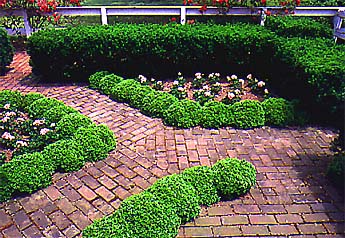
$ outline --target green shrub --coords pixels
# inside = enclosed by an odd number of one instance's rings
[[[116,145],[116,138],[112,130],[108,129],[110,128],[103,124],[95,125],[97,124],[91,124],[88,128],[90,131],[91,129],[94,134],[94,135],[98,136],[107,147],[107,152],[109,152],[114,149],[115,149]]]
[[[29,92],[28,94],[24,95],[23,100],[23,108],[26,110],[28,110],[28,107],[35,101],[39,99],[45,98],[45,96],[39,93]]]
[[[36,100],[28,107],[28,112],[31,117],[38,118],[43,118],[44,114],[50,109],[59,106],[65,106],[62,102],[56,99],[52,98],[44,98]]]
[[[271,98],[264,100],[261,104],[265,112],[265,121],[267,125],[280,126],[284,126],[290,124],[294,121],[294,109],[292,103],[282,98]]]
[[[54,76],[59,80],[63,79],[68,80],[81,78],[86,78],[95,71],[105,69],[129,77],[134,77],[139,74],[165,76],[175,76],[178,71],[194,74],[199,69],[206,71],[211,71],[222,66],[227,69],[234,68],[241,70],[239,66],[245,65],[250,73],[255,68],[259,69],[266,55],[272,53],[272,41],[275,37],[274,33],[259,26],[244,24],[232,24],[222,25],[208,24],[182,25],[140,24],[117,24],[110,26],[82,26],[70,28],[61,31],[53,29],[40,31],[32,35],[28,41],[28,50],[34,71],[48,79]]]
[[[220,198],[217,193],[217,190],[214,184],[214,176],[213,171],[210,167],[204,166],[196,166],[187,169],[183,171],[184,172],[180,175],[186,180],[194,187],[199,197],[200,204],[208,206],[218,202]]]
[[[42,150],[42,154],[47,160],[47,158],[55,165],[55,169],[61,170],[65,172],[69,172],[78,170],[82,168],[86,160],[82,156],[82,152],[83,148],[79,144],[77,141],[71,140],[61,140],[56,142],[45,147],[43,151]]]
[[[146,114],[155,117],[163,117],[163,113],[174,103],[177,103],[179,100],[174,96],[169,93],[165,92],[160,92],[154,91],[146,96],[143,100],[143,107],[140,109]]]
[[[175,174],[168,176],[164,177],[158,180],[150,187],[146,191],[156,196],[161,202],[169,205],[173,210],[181,219],[183,223],[189,221],[197,216],[200,212],[200,199],[194,187],[180,176]]]
[[[14,158],[9,162],[4,164],[0,167],[0,176],[4,182],[0,183],[1,189],[10,193],[7,198],[11,196],[11,194],[16,193],[31,193],[36,190],[50,185],[52,181],[51,177],[54,171],[54,166],[52,162],[48,159],[43,157],[41,153],[36,152],[34,153],[21,155]]]
[[[307,38],[316,37],[321,37],[330,38],[333,34],[332,29],[329,24],[324,24],[313,19],[305,17],[297,18],[294,16],[287,16],[283,17],[279,16],[270,16],[265,23],[265,27],[273,31],[279,35],[287,37],[309,37]]]
[[[110,96],[115,100],[121,102],[129,102],[130,100],[133,89],[138,88],[136,87],[141,87],[140,83],[133,79],[126,79],[128,80],[124,80],[116,85],[110,89]]]
[[[64,116],[63,116],[61,120],[57,122],[56,127],[56,133],[59,134],[59,137],[64,138],[73,136],[74,133],[81,127],[87,127],[92,123],[91,119],[79,113],[72,113]]]
[[[214,185],[217,189],[219,195],[223,198],[231,198],[237,197],[244,194],[249,191],[250,188],[255,185],[256,181],[256,171],[254,166],[250,163],[244,160],[240,160],[236,158],[227,158],[217,162],[217,163],[212,166],[212,170],[214,174]]]
[[[137,108],[143,108],[143,101],[146,96],[151,93],[155,93],[156,91],[149,86],[142,86],[134,88],[131,94],[131,96],[129,104],[134,107]]]
[[[345,181],[345,155],[336,155],[328,166],[327,175],[332,182],[338,187],[343,190],[344,189]]]
[[[202,109],[202,111],[200,125],[205,128],[218,128],[226,126],[233,124],[233,118],[230,112],[229,106],[221,102],[214,101],[210,101],[205,103]]]
[[[92,88],[97,89],[99,88],[99,84],[101,80],[102,79],[106,76],[111,74],[110,72],[106,71],[99,71],[95,73],[89,76],[91,77],[88,78],[89,84],[89,86]]]
[[[79,112],[71,107],[70,107],[63,104],[62,105],[58,105],[54,107],[49,109],[48,111],[44,112],[42,116],[50,123],[56,123],[61,120],[64,116],[73,113],[77,113]]]
[[[0,46],[1,44],[0,51],[0,75],[4,74],[6,72],[6,68],[12,61],[14,53],[14,49],[10,41],[9,37],[5,29],[0,28]]]
[[[123,81],[123,78],[119,76],[112,74],[111,74],[104,77],[99,81],[98,86],[97,88],[101,90],[100,91],[107,95],[108,95],[112,92],[112,88],[117,86],[117,84]]]
[[[237,102],[233,104],[230,108],[234,121],[234,126],[237,128],[241,128],[246,129],[256,127],[263,126],[265,122],[265,113],[263,108],[260,103],[260,102],[253,100],[242,100],[244,101]]]
[[[1,90],[0,93],[0,107],[3,108],[5,104],[10,104],[12,108],[19,108],[23,105],[22,104],[23,97],[19,91],[5,90]]]
[[[103,159],[106,158],[109,150],[109,146],[104,142],[100,136],[94,133],[95,129],[95,127],[91,125],[92,126],[90,126],[86,128],[82,127],[78,129],[72,138],[72,140],[75,140],[82,148],[82,152],[81,156],[85,158],[86,161],[98,161]]]
[[[185,99],[174,103],[163,113],[164,123],[170,126],[174,126],[184,128],[188,128],[199,125],[200,121],[200,117],[202,108],[199,103],[189,100]]]
[[[177,235],[181,220],[169,206],[163,203],[153,195],[143,191],[142,193],[131,196],[123,201],[119,209],[115,213],[110,216],[103,218],[99,221],[87,227],[83,232],[83,237],[134,237],[143,238],[152,237],[173,238]]]

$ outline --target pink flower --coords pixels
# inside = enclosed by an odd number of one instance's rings
[[[234,93],[228,93],[228,97],[231,101],[236,95]]]
[[[47,128],[46,128],[42,128],[40,131],[40,135],[45,135],[51,130]]]
[[[11,105],[9,104],[5,104],[4,107],[4,109],[9,109]]]
[[[259,88],[260,86],[260,88],[265,86],[265,82],[261,81],[260,80],[257,84]]]
[[[10,140],[10,141],[16,138],[13,136],[8,132],[4,132],[2,136],[3,139]]]

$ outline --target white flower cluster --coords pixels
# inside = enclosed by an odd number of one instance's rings
[[[45,135],[51,130],[47,128],[46,128],[42,128],[40,131],[40,135]]]
[[[19,141],[16,142],[16,145],[19,147],[23,147],[28,146],[28,143],[24,141],[19,140]]]
[[[6,140],[10,140],[11,141],[15,139],[15,136],[12,135],[8,132],[4,132],[2,136],[1,137]]]
[[[199,72],[197,73],[195,73],[196,80],[197,79],[201,79],[202,78],[202,74]]]
[[[10,104],[6,104],[3,106],[5,107],[3,108],[8,110],[9,109],[11,105]]]
[[[138,78],[140,80],[140,84],[141,82],[142,84],[147,82],[147,78],[145,76],[141,75],[139,75]]]
[[[33,124],[35,126],[43,125],[45,122],[45,120],[43,119],[38,119],[34,121]]]

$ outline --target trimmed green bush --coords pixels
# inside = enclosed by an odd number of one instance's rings
[[[210,167],[204,166],[196,166],[187,169],[183,171],[184,172],[180,175],[194,187],[199,197],[200,204],[209,206],[219,201],[221,199],[220,198],[217,193],[217,190],[214,184],[214,176],[213,171]]]
[[[142,87],[138,87],[134,88],[131,94],[131,96],[129,104],[134,107],[137,108],[143,108],[143,101],[146,96],[151,93],[156,91],[149,86],[140,86]]]
[[[130,100],[133,90],[138,87],[141,87],[141,84],[135,80],[133,79],[128,79],[120,82],[110,89],[110,94],[111,98],[117,101],[122,102],[127,102]]]
[[[327,175],[332,182],[343,191],[345,183],[345,155],[336,155],[328,166]]]
[[[236,158],[228,158],[221,160],[212,166],[212,170],[214,174],[214,185],[217,189],[218,193],[222,198],[231,199],[239,196],[244,194],[249,191],[250,188],[255,185],[256,181],[256,171],[254,166],[250,163],[245,160],[240,160]]]
[[[283,126],[291,124],[294,120],[294,108],[291,102],[288,101],[282,98],[271,98],[264,100],[261,104],[265,112],[265,120],[267,125],[279,126]]]
[[[52,108],[59,106],[65,106],[62,102],[56,99],[52,98],[44,98],[36,100],[28,107],[28,112],[31,117],[39,118],[43,118],[45,113]]]
[[[3,108],[5,104],[9,104],[12,106],[10,107],[19,108],[23,105],[22,104],[23,97],[19,91],[5,90],[1,90],[0,93],[0,107]]]
[[[84,156],[83,158],[82,153],[83,148],[79,144],[76,140],[61,140],[56,142],[45,147],[41,154],[46,158],[50,158],[48,159],[55,165],[55,169],[61,170],[65,172],[69,172],[78,170],[82,168],[85,162]]]
[[[28,110],[28,107],[35,101],[39,99],[45,98],[44,95],[43,95],[39,93],[29,92],[29,93],[23,96],[23,108],[26,110]]]
[[[35,153],[21,155],[14,158],[11,161],[0,166],[0,176],[4,182],[0,182],[0,186],[5,186],[0,188],[2,190],[9,192],[8,196],[5,197],[5,199],[9,198],[14,193],[31,193],[36,190],[48,186],[51,182],[52,178],[51,178],[54,171],[54,163],[50,160],[46,158],[40,153],[34,152]]]
[[[200,117],[202,108],[200,104],[194,101],[188,100],[189,99],[185,99],[174,103],[163,113],[163,119],[165,124],[170,126],[174,126],[184,128],[188,128],[193,127],[199,125],[200,121]]]
[[[78,113],[78,111],[71,107],[67,106],[63,104],[64,105],[58,105],[54,107],[49,109],[48,111],[44,112],[42,116],[50,123],[56,123],[61,120],[64,116],[73,113]]]
[[[149,94],[143,99],[143,107],[141,108],[144,113],[151,116],[156,117],[163,117],[163,113],[174,103],[178,102],[179,101],[176,97],[169,93],[165,92],[153,92]]]
[[[231,105],[230,109],[233,117],[235,127],[240,128],[246,129],[251,128],[262,126],[265,124],[265,113],[263,108],[260,103],[260,102],[253,100],[243,100],[245,101],[236,102],[232,105]]]
[[[106,125],[102,124],[96,125],[97,124],[92,124],[86,128],[90,129],[94,134],[95,135],[102,139],[101,140],[107,147],[107,152],[111,151],[112,150],[116,147],[116,138],[113,132]]]
[[[112,91],[112,88],[117,86],[117,84],[123,81],[123,78],[119,76],[112,74],[110,74],[105,76],[99,81],[98,85],[98,89],[105,94],[109,95]]]
[[[10,41],[9,37],[5,29],[0,28],[0,46],[1,44],[0,51],[0,75],[4,74],[6,71],[6,67],[9,66],[12,61],[14,54],[14,49]]]
[[[164,177],[158,180],[150,187],[146,191],[158,197],[161,202],[169,205],[173,210],[181,219],[183,223],[189,221],[197,216],[200,212],[200,199],[195,188],[182,177],[178,175],[174,174],[169,176]]]
[[[92,123],[91,119],[79,113],[72,113],[64,116],[63,116],[61,120],[57,122],[56,127],[56,131],[58,135],[62,138],[70,137],[81,127],[87,127],[92,124]]]
[[[181,221],[172,208],[163,203],[152,194],[143,191],[142,193],[134,195],[123,201],[119,209],[112,215],[101,220],[101,222],[96,222],[83,231],[83,237],[135,237],[139,238],[156,237],[160,237],[164,238],[171,237],[176,237]]]
[[[231,115],[229,106],[221,102],[214,101],[210,101],[205,103],[202,109],[201,119],[200,121],[200,125],[205,128],[218,128],[226,126],[233,124],[233,116]]]
[[[100,87],[99,84],[101,80],[102,79],[106,76],[111,74],[110,72],[106,71],[99,71],[91,75],[90,76],[88,79],[90,87],[96,89],[98,89]]]
[[[273,31],[281,36],[288,37],[306,37],[310,38],[315,37],[320,37],[331,38],[333,34],[330,24],[324,24],[313,19],[312,18],[302,17],[299,18],[295,16],[271,16],[266,18],[265,27]]]
[[[72,138],[72,140],[76,140],[83,149],[81,156],[85,158],[88,161],[96,161],[101,160],[107,157],[109,150],[110,147],[106,144],[105,143],[100,136],[94,133],[95,129],[95,127],[91,125],[92,126],[90,126],[86,128],[82,127],[78,129]]]

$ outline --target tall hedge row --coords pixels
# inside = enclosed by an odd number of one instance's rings
[[[296,35],[302,29],[308,29],[301,35],[307,35],[311,32],[316,32],[314,36],[325,36],[329,33],[326,28],[315,22],[309,24],[304,20],[294,21],[289,19],[279,20],[271,18],[268,25],[279,26],[277,33],[256,25],[242,24],[223,25],[207,24],[186,25],[172,24],[165,25],[151,24],[118,24],[111,26],[84,26],[62,30],[52,29],[36,33],[29,39],[28,48],[34,72],[41,74],[48,80],[54,78],[69,80],[86,79],[91,73],[103,70],[108,70],[126,77],[142,74],[157,77],[175,76],[180,71],[187,75],[200,71],[242,74],[246,72],[270,78],[270,84],[277,87],[279,93],[303,100],[308,108],[317,112],[317,117],[322,117],[323,111],[332,112],[342,115],[345,87],[344,83],[345,71],[345,45],[334,45],[333,39],[317,38],[289,38],[281,36],[286,31]]]
[[[4,74],[6,70],[6,68],[12,61],[14,53],[14,49],[10,41],[9,37],[7,33],[4,29],[0,28],[0,71],[0,75]]]

